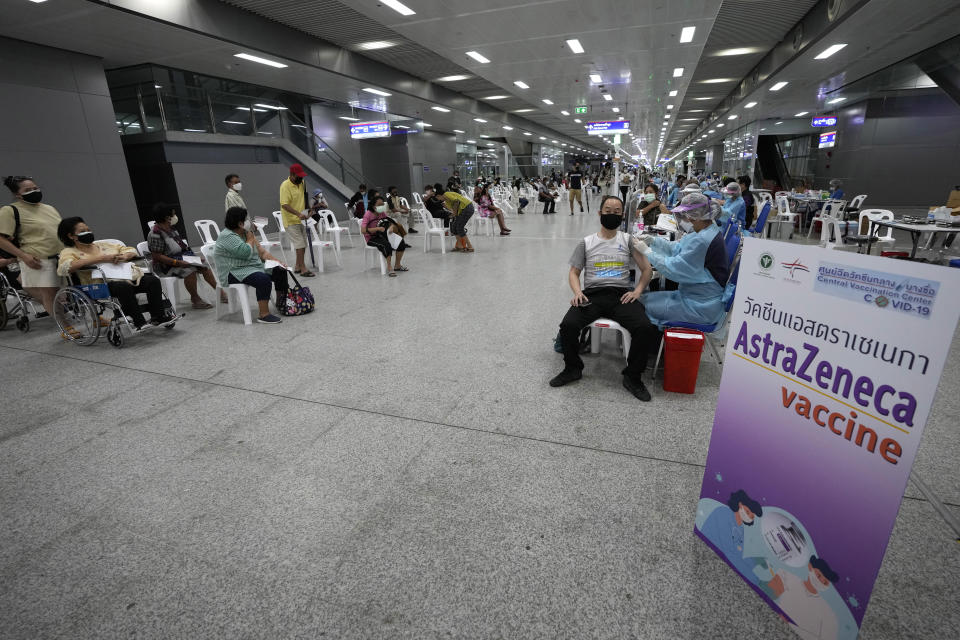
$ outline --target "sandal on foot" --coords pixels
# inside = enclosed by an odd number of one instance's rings
[[[405,266],[398,266],[393,270],[396,272],[406,272],[410,270]]]
[[[316,274],[309,270],[306,270],[302,271],[295,271],[296,275],[300,275],[302,277],[315,277]]]
[[[395,271],[391,271],[386,274],[390,277],[397,277],[397,273]]]
[[[203,300],[201,300],[192,303],[192,308],[198,310],[207,310],[213,308],[213,305]]]

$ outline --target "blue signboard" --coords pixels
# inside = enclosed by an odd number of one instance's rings
[[[391,135],[389,122],[385,121],[374,122],[350,123],[350,132],[351,138],[361,139],[364,138],[389,137]]]
[[[817,117],[813,118],[811,122],[811,126],[816,127],[822,127],[835,126],[839,119],[835,116],[831,116],[829,117]]]
[[[819,139],[819,148],[827,148],[834,147],[836,139],[836,131],[834,131],[820,134]]]
[[[589,135],[606,135],[628,133],[630,129],[630,121],[626,120],[617,120],[615,121],[605,121],[587,122],[587,129]]]

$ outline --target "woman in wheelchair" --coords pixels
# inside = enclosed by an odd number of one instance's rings
[[[138,258],[136,250],[117,241],[104,240],[96,241],[93,233],[81,217],[70,217],[61,221],[58,228],[58,236],[66,248],[60,253],[57,273],[63,276],[76,275],[82,285],[101,281],[92,277],[90,269],[102,263],[121,264]],[[176,317],[168,313],[164,306],[160,280],[152,274],[142,272],[138,266],[131,264],[131,279],[116,279],[106,278],[111,295],[117,299],[123,312],[133,320],[134,327],[139,330],[147,324],[136,297],[138,293],[146,294],[151,318],[150,323],[155,326],[173,321]]]

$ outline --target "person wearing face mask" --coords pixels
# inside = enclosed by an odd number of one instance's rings
[[[396,186],[389,186],[388,191],[387,204],[392,217],[396,220],[405,216],[407,219],[407,224],[406,229],[408,233],[417,234],[418,232],[414,227],[415,216],[409,207],[404,206],[400,201],[399,193]]]
[[[58,236],[66,248],[60,253],[57,272],[62,276],[77,275],[81,284],[90,284],[101,280],[92,276],[90,269],[101,263],[120,263],[135,260],[138,256],[135,249],[116,241],[96,240],[93,232],[80,216],[62,219],[58,227]],[[178,318],[165,309],[160,280],[154,274],[144,273],[135,263],[131,268],[132,279],[106,279],[111,295],[117,299],[124,313],[131,318],[136,329],[141,329],[147,322],[137,300],[137,293],[146,294],[152,325],[158,325],[173,321]]]
[[[367,192],[367,186],[362,183],[358,186],[358,190],[351,198],[347,204],[348,210],[352,212],[355,218],[362,218],[368,207]]]
[[[467,236],[467,224],[470,218],[474,213],[474,204],[469,198],[456,191],[448,190],[441,195],[447,209],[451,211],[451,215],[449,228],[451,233],[458,238],[452,251],[459,252],[474,252],[472,244]]]
[[[642,218],[646,226],[653,226],[656,222],[657,216],[659,215],[661,202],[659,199],[659,190],[657,186],[651,183],[645,186],[643,195],[640,199],[637,213],[637,217]]]
[[[731,493],[725,505],[711,500],[701,500],[700,509],[704,509],[706,501],[716,506],[698,527],[699,531],[733,567],[739,573],[754,584],[759,585],[761,581],[755,570],[759,563],[758,556],[751,556],[745,543],[745,537],[748,533],[760,535],[756,520],[764,514],[762,504],[752,499],[743,489]]]
[[[307,174],[301,164],[292,164],[290,168],[290,175],[280,186],[280,201],[283,225],[287,236],[296,256],[294,269],[296,274],[305,277],[315,277],[314,273],[307,269],[304,259],[307,242],[306,228],[302,222],[310,216],[307,208],[306,187],[304,180]]]
[[[383,197],[376,195],[370,199],[371,207],[364,216],[361,222],[361,231],[368,246],[372,246],[379,250],[386,260],[387,271],[390,277],[396,277],[398,272],[405,272],[410,270],[401,264],[405,249],[410,246],[404,241],[401,227],[388,217],[388,207]],[[395,249],[391,243],[387,232],[401,236],[399,244]],[[396,253],[395,263],[391,269],[391,261],[394,253]]]
[[[247,208],[240,194],[242,186],[239,176],[236,174],[228,174],[225,179],[227,191],[225,199],[225,211],[233,207]]]
[[[815,555],[811,555],[804,575],[799,576],[787,569],[777,571],[776,576],[766,585],[772,592],[775,603],[795,624],[795,630],[802,639],[809,640],[835,640],[838,636],[839,625],[836,611],[824,596],[834,588],[839,576],[826,561]]]
[[[21,285],[27,293],[42,304],[48,315],[53,315],[53,301],[62,280],[57,273],[57,257],[63,247],[57,232],[62,217],[53,206],[41,202],[43,195],[41,189],[32,178],[24,176],[11,176],[4,178],[4,183],[16,198],[14,203],[0,208],[0,249],[19,261]]]
[[[271,292],[273,288],[273,279],[264,271],[264,262],[269,259],[281,264],[274,269],[286,269],[286,266],[261,246],[247,219],[249,214],[245,208],[230,208],[225,215],[225,228],[219,235],[214,247],[214,261],[218,280],[223,288],[231,284],[243,283],[255,289],[259,310],[257,323],[274,324],[282,322],[281,318],[270,313],[269,304]]]
[[[642,402],[650,401],[651,397],[641,378],[646,367],[649,347],[656,332],[648,318],[640,298],[652,275],[651,266],[637,249],[637,242],[629,234],[619,231],[623,218],[623,203],[617,196],[606,196],[601,200],[598,214],[601,230],[583,238],[575,248],[569,262],[568,283],[574,295],[569,309],[560,324],[560,339],[564,360],[564,369],[549,382],[551,387],[560,387],[582,378],[583,361],[580,356],[579,337],[582,329],[602,317],[616,321],[630,333],[632,339],[626,367],[623,371],[623,386]],[[639,278],[634,286],[631,281],[630,269],[639,271]]]
[[[670,241],[662,237],[646,235],[640,237],[639,249],[656,269],[668,279],[679,284],[677,290],[652,292],[644,295],[643,299],[649,319],[662,329],[667,322],[679,322],[710,324],[719,321],[724,312],[723,296],[729,273],[729,264],[723,238],[719,227],[713,222],[715,205],[704,194],[692,193],[685,196],[679,205],[671,210],[684,234],[678,241]]]
[[[746,222],[746,206],[744,200],[741,196],[741,190],[739,184],[735,181],[731,180],[722,190],[723,198],[721,206],[721,213],[717,220],[717,224],[722,228],[731,220],[738,224],[740,229],[745,228]]]
[[[212,271],[208,266],[187,261],[186,257],[195,255],[175,227],[179,220],[175,206],[158,202],[153,208],[154,224],[147,237],[148,248],[151,255],[151,270],[160,277],[175,277],[183,279],[185,288],[190,295],[193,309],[202,310],[211,309],[212,305],[201,298],[197,290],[198,274],[202,276],[212,289],[216,289],[216,280]],[[221,291],[221,301],[227,303],[226,293]]]

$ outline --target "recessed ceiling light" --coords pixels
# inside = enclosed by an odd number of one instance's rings
[[[515,110],[512,112],[517,113],[525,113],[534,111],[534,109],[524,108],[526,109],[521,109]]]
[[[708,131],[708,133],[712,133],[711,134],[715,132],[715,129],[712,129]]]
[[[267,109],[258,108],[254,108],[253,111],[255,112],[266,113]],[[252,110],[248,107],[237,107],[237,110],[249,111]]]
[[[775,123],[775,125],[779,125],[783,124],[783,121],[779,121]]]
[[[576,123],[581,123],[582,121],[581,119],[575,118],[574,121]]]
[[[602,77],[598,74],[591,74],[589,77],[591,81],[597,84],[599,84],[603,82]]]
[[[722,128],[726,125],[722,123],[719,123],[715,125],[717,129]]]
[[[467,51],[466,55],[478,62],[485,64],[491,62],[486,57],[475,51]]]
[[[618,107],[613,107],[612,110],[614,113],[618,113],[620,112],[620,108]]]
[[[416,13],[411,9],[397,0],[380,0],[383,4],[405,16],[413,15]]]
[[[451,111],[448,109],[443,107],[437,106],[432,106],[431,108],[436,111],[442,112],[444,113],[448,113]]]
[[[846,100],[846,98],[844,97],[840,97],[827,101],[826,105],[827,104],[836,104]]]
[[[736,115],[730,115],[728,118],[728,120],[734,120],[738,118],[740,116]]]
[[[470,139],[469,138],[466,142],[470,144],[476,144],[476,140]]]
[[[502,128],[505,130],[513,130],[513,127],[511,126],[505,125],[504,124]]]
[[[508,98],[511,96],[505,95],[492,95],[494,96],[489,96],[482,98],[485,100],[499,100]]]
[[[764,131],[767,129],[765,128],[761,128],[760,131]]]
[[[718,51],[712,54],[714,56],[729,56],[744,55],[761,52],[763,49],[756,47],[744,47],[740,48],[732,48]]]
[[[700,81],[701,83],[706,84],[716,84],[720,83],[733,82],[737,80],[734,78],[713,78],[709,79]]]
[[[357,121],[360,119],[358,118],[347,116],[339,116],[339,120],[340,119],[348,121]]]
[[[558,141],[554,139],[555,140],[551,140],[552,143],[556,144]]]
[[[528,136],[532,136],[533,134],[529,132],[523,132],[523,135]]]
[[[846,44],[836,44],[829,47],[814,58],[817,59],[824,59],[828,58],[847,46]]]
[[[757,102],[750,102],[743,106],[747,109],[752,108],[758,104]]]
[[[383,41],[373,41],[369,42],[358,44],[358,48],[362,50],[374,50],[383,49],[395,46],[395,42]]]
[[[793,117],[802,117],[808,114],[810,112],[803,111],[798,113]]]
[[[612,101],[613,99],[611,95],[607,93],[604,93],[603,96],[604,100],[608,101]]]
[[[570,39],[565,42],[573,52],[573,53],[577,54],[584,53],[584,49],[578,39]]]
[[[453,132],[457,133],[461,133],[461,134],[465,133],[465,131],[457,129],[453,129]]]
[[[542,102],[548,105],[552,105],[554,104],[552,100],[548,99],[543,99]]]
[[[228,120],[224,120],[223,123],[239,125],[245,125],[250,123]],[[33,1],[37,1],[35,0],[30,0]],[[132,126],[134,125],[130,125],[128,126]]]
[[[664,117],[665,120],[670,118],[671,117],[670,114],[666,114]]]
[[[236,57],[253,62],[277,68],[285,68],[289,65],[250,54],[244,53],[238,53],[233,56]]]
[[[515,85],[520,88],[524,89],[528,89],[530,87],[524,82],[519,80],[514,82]]]
[[[769,91],[778,91],[780,90],[788,84],[788,82],[784,81],[782,81],[777,83],[770,87]]]
[[[387,97],[391,96],[393,94],[377,89],[368,87],[363,89],[363,91],[376,95],[380,96]]]
[[[684,68],[675,68],[673,71],[673,77],[680,77],[682,76],[684,72]]]
[[[696,28],[695,26],[689,26],[682,29],[679,41],[681,43],[688,43],[693,40]]]
[[[474,118],[474,121],[481,123],[486,123],[487,121],[487,120],[479,118]]]
[[[409,129],[409,127],[404,125],[395,125],[395,128],[405,129]]]
[[[469,78],[471,76],[463,75],[453,75],[449,76],[442,77],[437,79],[438,82],[452,82],[464,80]]]
[[[562,109],[561,114],[565,116],[569,116],[571,114],[567,111]]]
[[[673,90],[669,92],[668,96],[671,97],[676,97],[678,94],[678,90]]]

